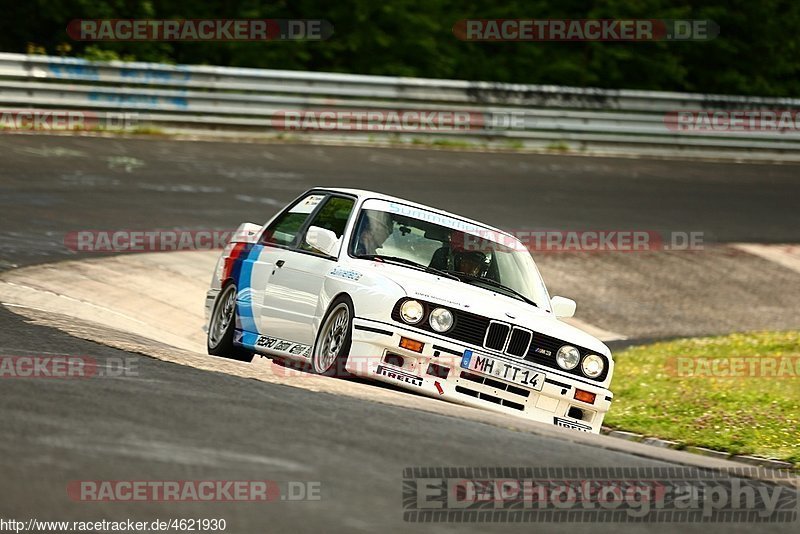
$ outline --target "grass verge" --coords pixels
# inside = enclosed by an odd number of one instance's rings
[[[699,446],[740,454],[750,454],[789,461],[800,468],[800,331],[748,333],[714,337],[684,339],[631,348],[615,355],[616,366],[612,386],[616,398],[604,423],[610,427],[680,442],[687,446]]]

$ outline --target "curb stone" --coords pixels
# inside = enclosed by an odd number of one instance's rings
[[[642,443],[660,448],[664,448],[677,449],[680,445],[678,442],[666,440],[658,439],[660,438],[647,437],[642,440]]]
[[[615,430],[608,433],[609,436],[622,439],[629,441],[641,441],[644,437],[643,435],[625,431],[619,431]]]
[[[728,452],[715,450],[702,447],[690,446],[685,449],[689,453],[698,454],[704,456],[713,457],[723,459],[728,459],[733,455]]]
[[[763,458],[755,456],[745,455],[734,455],[728,452],[714,450],[702,447],[690,446],[683,449],[687,452],[695,454],[723,459],[753,466],[773,469],[788,470],[795,470],[793,463],[771,458]],[[614,430],[609,427],[603,426],[601,429],[601,434],[629,441],[633,441],[640,442],[644,444],[661,448],[680,449],[683,445],[679,442],[671,441],[653,437],[646,437],[643,435],[626,431]]]
[[[793,467],[791,463],[774,459],[757,457],[746,455],[734,455],[732,460],[760,467],[767,467],[775,469],[790,469]]]

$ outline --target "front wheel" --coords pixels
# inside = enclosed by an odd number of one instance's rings
[[[252,360],[253,354],[242,348],[234,345],[233,341],[236,319],[236,302],[237,290],[235,284],[228,284],[217,297],[208,327],[207,340],[207,348],[208,354],[249,362]]]
[[[352,342],[352,328],[353,308],[349,298],[342,296],[334,300],[322,322],[312,354],[311,363],[314,372],[322,375],[344,377],[349,376],[345,368]]]

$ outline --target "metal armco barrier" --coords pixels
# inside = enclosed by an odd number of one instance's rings
[[[205,66],[170,65],[132,62],[90,62],[83,59],[0,53],[0,108],[5,110],[36,109],[78,110],[99,114],[124,114],[135,117],[136,124],[170,133],[213,133],[221,135],[273,135],[277,132],[341,139],[378,141],[444,138],[489,146],[542,149],[571,153],[661,154],[784,161],[800,159],[800,99],[788,99],[530,85]],[[467,128],[422,128],[389,132],[381,129],[327,131],[287,128],[286,112],[346,112],[406,113],[413,112],[460,113],[471,118]],[[726,117],[733,110],[786,111],[799,122],[765,130],[740,128],[677,129],[676,113],[722,111]]]

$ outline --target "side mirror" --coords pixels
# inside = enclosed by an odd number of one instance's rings
[[[329,256],[335,256],[338,254],[339,240],[334,232],[317,226],[310,226],[306,234],[305,241],[309,246]]]
[[[556,317],[561,318],[568,318],[574,316],[576,309],[576,301],[560,296],[555,296],[551,298],[551,307]]]

